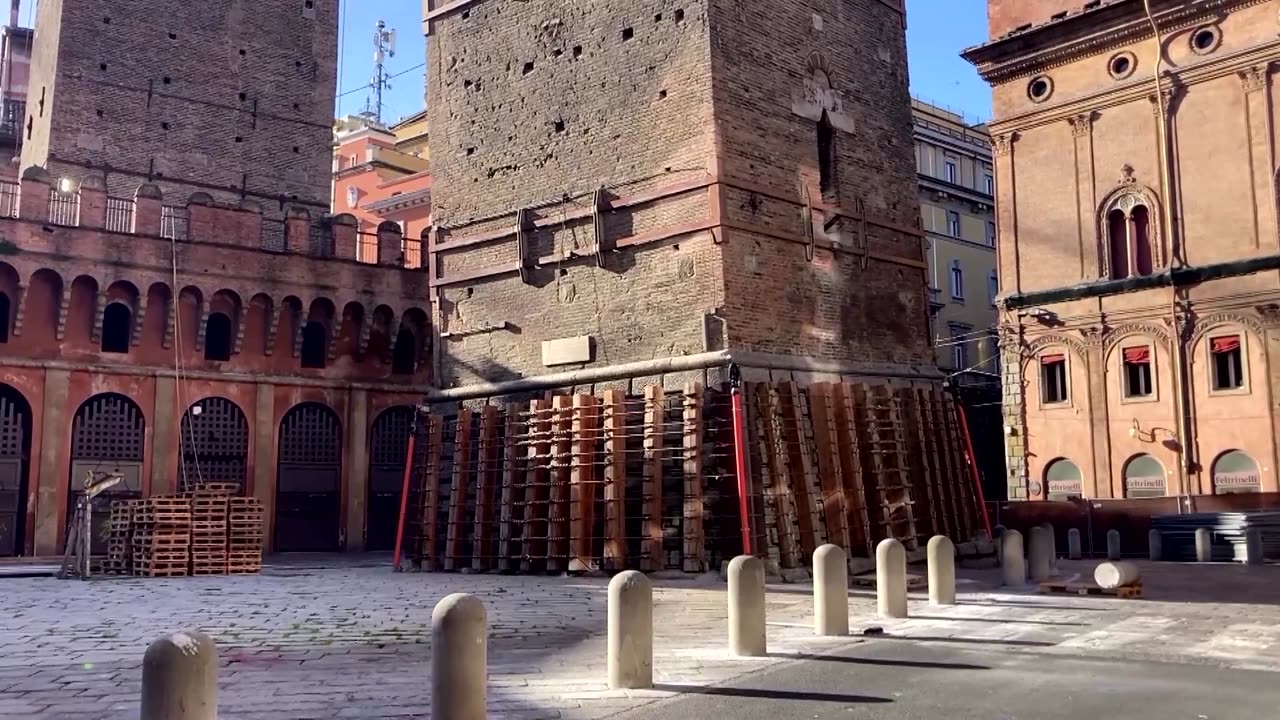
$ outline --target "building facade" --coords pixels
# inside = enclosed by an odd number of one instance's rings
[[[806,5],[747,0],[577,2],[569,14],[561,2],[480,2],[428,2],[428,111],[434,191],[430,273],[440,336],[442,390],[570,371],[641,377],[660,376],[676,357],[683,367],[725,365],[728,356],[762,372],[803,370],[855,376],[939,379],[928,337],[925,271],[913,168],[902,3],[864,0],[816,11]]]
[[[1010,498],[1131,498],[1182,495],[1190,508],[1196,495],[1277,491],[1277,391],[1280,387],[1280,235],[1277,231],[1275,85],[1271,71],[1280,54],[1280,2],[1258,0],[1150,1],[1129,0],[1107,3],[990,1],[991,41],[964,53],[993,87],[1001,336],[1009,494]]]
[[[955,382],[970,385],[989,386],[998,384],[998,350],[995,333],[997,284],[995,254],[994,173],[989,135],[984,125],[969,125],[962,115],[917,99],[912,101],[913,126],[928,274],[932,331],[938,365],[952,374]]]
[[[0,179],[14,181],[18,178],[19,158],[26,115],[25,108],[32,51],[33,30],[19,25],[19,0],[13,0],[7,24],[0,31]],[[0,200],[0,213],[4,210],[4,200]]]
[[[282,218],[287,205],[305,208],[318,217],[329,211],[329,154],[315,152],[329,143],[336,80],[338,5],[334,2],[257,3],[249,10],[235,0],[179,4],[165,0],[62,0],[39,3],[24,126],[22,167],[42,167],[56,180],[96,175],[103,179],[110,197],[126,199],[143,183],[157,184],[168,198],[185,198],[202,191],[219,203],[256,202],[270,218]]]
[[[186,4],[66,0],[39,5],[21,181],[0,183],[0,272],[0,554],[50,555],[62,550],[67,519],[88,476],[117,472],[124,480],[100,501],[180,491],[210,480],[235,482],[267,505],[267,547],[280,551],[390,548],[394,540],[409,432],[422,394],[433,380],[427,273],[405,265],[406,241],[396,223],[385,223],[366,238],[352,215],[327,215],[337,4],[304,2],[259,8],[249,17],[237,2]],[[156,123],[173,123],[168,134],[156,131]]]
[[[420,267],[423,263],[421,247],[431,225],[431,178],[428,157],[425,113],[420,113],[388,128],[362,117],[349,117],[338,122],[335,128],[332,210],[335,214],[347,213],[356,218],[361,236],[371,239],[363,247],[360,259],[370,262],[376,261],[377,249],[374,239],[378,227],[385,222],[396,224],[407,239],[405,261],[407,266]]]

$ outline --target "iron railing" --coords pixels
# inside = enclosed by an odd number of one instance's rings
[[[0,181],[0,217],[13,218],[19,217],[20,189],[20,184],[16,182],[6,181]]]
[[[185,241],[189,239],[189,213],[186,207],[166,205],[162,207],[160,234],[164,238],[176,241]]]
[[[105,227],[108,231],[120,233],[133,233],[134,205],[134,200],[126,198],[108,197],[106,203]]]
[[[55,190],[50,193],[49,200],[49,222],[54,225],[69,227],[79,226],[79,193],[66,193]]]

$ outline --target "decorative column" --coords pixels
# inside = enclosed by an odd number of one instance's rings
[[[1008,496],[1010,500],[1028,500],[1027,482],[1025,400],[1026,386],[1023,379],[1024,358],[1022,351],[1024,340],[1021,326],[1002,323],[999,328],[999,346],[1001,367],[1002,411],[1003,431],[1005,439]]]
[[[1017,238],[1016,193],[1013,146],[1017,138],[1017,133],[994,135],[992,139],[994,169],[996,177],[996,214],[998,238],[996,244],[997,266],[1003,292],[1009,294],[1021,292],[1019,255]]]
[[[1080,280],[1097,278],[1101,265],[1098,258],[1099,248],[1098,243],[1093,241],[1097,206],[1095,173],[1094,169],[1092,127],[1093,113],[1091,111],[1068,119],[1072,129],[1074,157],[1077,188],[1077,236],[1079,251],[1079,262]]]
[[[1273,180],[1273,170],[1275,166],[1273,139],[1270,129],[1272,122],[1269,94],[1266,90],[1269,82],[1270,65],[1257,65],[1240,72],[1245,102],[1246,137],[1248,142],[1251,177],[1251,188],[1254,204],[1254,235],[1255,247],[1276,248],[1280,240],[1277,235],[1276,204]]]
[[[347,465],[348,488],[346,494],[346,552],[363,552],[365,546],[367,510],[368,476],[368,416],[369,402],[368,391],[361,389],[352,389],[349,396],[346,447],[342,455]]]
[[[1088,413],[1092,480],[1084,479],[1082,489],[1086,496],[1099,498],[1122,497],[1124,493],[1113,485],[1120,481],[1112,476],[1111,467],[1109,424],[1108,383],[1116,381],[1114,377],[1109,378],[1106,372],[1104,340],[1106,327],[1084,328],[1081,333],[1084,344],[1084,351],[1088,381]],[[1091,483],[1095,488],[1090,492]]]

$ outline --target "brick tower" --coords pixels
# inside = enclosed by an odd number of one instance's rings
[[[240,0],[211,0],[196,3],[167,0],[44,0],[39,6],[24,128],[23,167],[44,166],[54,178],[102,177],[110,194],[131,196],[141,182],[154,182],[175,203],[201,191],[219,202],[254,201],[269,215],[278,215],[286,199],[320,213],[329,206],[331,121],[335,90],[338,4],[335,0],[284,0],[259,4]]]
[[[440,320],[442,388],[613,366],[632,368],[631,377],[663,373],[650,365],[663,359],[707,356],[706,368],[731,362],[759,370],[806,370],[850,376],[936,377],[927,331],[926,290],[912,148],[903,15],[901,0],[585,0],[477,1],[428,4],[428,93],[434,178],[432,280]]]

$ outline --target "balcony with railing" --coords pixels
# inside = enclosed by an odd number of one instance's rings
[[[0,217],[7,218],[15,218],[19,217],[20,205],[20,184],[16,182],[0,181]]]
[[[164,238],[176,241],[186,241],[189,237],[189,212],[187,208],[178,206],[164,205],[161,210],[160,225],[160,235]]]
[[[49,195],[48,221],[50,224],[67,227],[74,227],[79,225],[80,206],[80,197],[78,193],[71,193],[58,190],[52,190]]]
[[[135,205],[134,201],[128,198],[108,197],[106,201],[104,226],[106,230],[119,233],[129,233],[133,232],[134,209]]]

